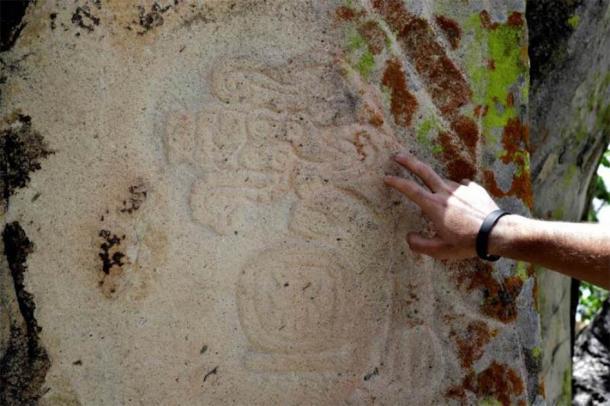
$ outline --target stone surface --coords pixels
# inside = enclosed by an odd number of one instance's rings
[[[41,404],[441,404],[486,402],[508,404],[541,403],[539,318],[534,306],[535,278],[525,265],[503,260],[492,266],[473,261],[450,264],[414,255],[404,243],[404,232],[427,227],[417,208],[382,186],[381,175],[399,172],[389,159],[394,152],[408,148],[453,180],[471,176],[487,186],[505,209],[526,214],[532,205],[527,134],[527,41],[523,0],[473,1],[467,6],[450,1],[371,2],[263,1],[160,2],[81,0],[74,2],[36,2],[27,9],[24,28],[11,49],[2,54],[5,78],[2,89],[3,136],[17,139],[16,158],[2,164],[17,170],[24,182],[6,182],[4,223],[21,229],[33,244],[24,263],[22,290],[33,297],[35,311],[14,315],[0,306],[0,321],[21,317],[37,323],[32,335],[48,356],[49,364],[37,393]],[[5,362],[9,340],[5,328],[0,329],[0,363]],[[1,279],[17,278],[3,265]],[[22,136],[24,126],[43,139]],[[13,294],[10,283],[3,283],[1,291]]]

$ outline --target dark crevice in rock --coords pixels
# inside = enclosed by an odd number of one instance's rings
[[[548,71],[553,69],[557,56],[566,45],[567,40],[574,31],[574,27],[570,25],[569,21],[583,0],[528,0],[527,5],[526,16],[528,24],[529,36],[529,52],[531,68],[530,72],[532,84],[535,86],[545,78]]]
[[[4,355],[0,360],[0,405],[27,405],[36,404],[41,395],[41,390],[45,380],[46,374],[50,366],[50,362],[47,352],[41,345],[38,335],[42,329],[38,324],[35,317],[35,305],[32,294],[26,291],[24,285],[24,274],[27,270],[26,259],[33,249],[33,245],[18,222],[13,222],[6,225],[2,234],[6,258],[13,282],[18,305],[21,317],[13,318],[11,325],[9,342]]]
[[[8,127],[0,131],[0,186],[2,190],[2,196],[6,204],[15,189],[26,187],[30,180],[30,173],[40,169],[41,167],[40,160],[46,157],[52,153],[47,147],[41,135],[32,129],[31,119],[29,116],[18,114],[15,119],[10,122]]]
[[[0,53],[9,50],[15,43],[25,25],[23,20],[27,7],[33,0],[12,0],[10,1],[0,1]]]

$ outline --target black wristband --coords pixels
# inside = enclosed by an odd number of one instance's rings
[[[488,244],[489,236],[494,226],[501,217],[505,215],[512,214],[499,209],[498,209],[491,212],[484,220],[477,235],[476,240],[476,250],[477,254],[481,259],[489,261],[496,261],[501,257],[493,255],[488,255],[487,251],[488,249]]]

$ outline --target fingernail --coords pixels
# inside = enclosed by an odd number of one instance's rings
[[[407,152],[402,152],[395,155],[394,159],[410,159],[412,156],[413,155]]]

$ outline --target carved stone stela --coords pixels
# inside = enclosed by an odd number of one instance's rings
[[[23,263],[10,263],[26,281],[15,283],[35,306],[28,329],[49,359],[29,386],[42,405],[225,405],[402,405],[457,404],[490,398],[516,402],[535,397],[521,349],[535,345],[534,317],[516,321],[516,305],[529,309],[533,280],[522,282],[515,294],[504,285],[514,266],[503,262],[494,273],[471,262],[456,267],[412,253],[403,239],[408,231],[432,232],[416,206],[382,184],[384,174],[407,174],[390,160],[392,155],[407,148],[448,176],[480,176],[484,163],[500,153],[482,140],[485,106],[476,106],[465,60],[485,61],[489,50],[480,44],[483,30],[504,29],[516,3],[495,6],[490,16],[479,3],[467,13],[450,1],[250,1],[148,1],[80,0],[72,8],[51,0],[32,3],[30,16],[45,23],[28,23],[9,57],[20,70],[2,85],[2,134],[42,141],[49,151],[38,158],[26,182],[10,198],[6,215],[24,246]],[[449,16],[461,24],[465,36],[447,38],[438,20],[448,25]],[[514,382],[512,388],[483,386],[490,373],[495,380]],[[512,97],[506,115],[518,111],[519,96]],[[0,327],[0,360],[7,335]],[[501,187],[508,178],[494,166]],[[511,194],[517,208],[524,204]]]

